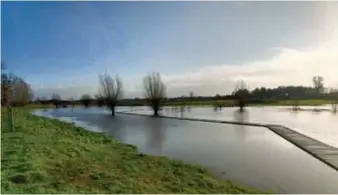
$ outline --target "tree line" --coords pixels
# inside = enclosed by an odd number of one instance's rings
[[[39,103],[48,104],[53,104],[57,107],[66,107],[70,105],[75,106],[76,103],[80,103],[86,107],[88,107],[94,104],[100,107],[105,106],[111,110],[111,115],[114,116],[116,106],[120,103],[126,102],[126,100],[122,100],[124,93],[122,82],[118,75],[114,76],[109,75],[108,73],[103,73],[105,74],[99,75],[99,83],[98,94],[93,98],[88,94],[83,94],[79,100],[70,99],[68,100],[62,100],[61,96],[57,94],[52,94],[51,99],[43,98],[38,98],[35,102]],[[159,73],[151,73],[143,78],[144,98],[142,101],[151,107],[154,111],[154,115],[158,116],[160,110],[166,97],[166,89],[164,84]]]
[[[249,90],[244,81],[237,82],[232,93],[228,95],[202,96],[197,96],[191,91],[188,96],[184,96],[171,98],[167,98],[166,88],[159,73],[153,73],[147,74],[143,79],[143,98],[123,99],[124,93],[122,82],[118,75],[112,76],[107,73],[99,75],[99,83],[98,92],[93,98],[88,94],[83,94],[79,100],[71,98],[67,100],[63,100],[60,95],[54,94],[49,98],[44,97],[38,98],[33,102],[47,104],[53,104],[57,107],[75,106],[75,104],[81,104],[87,107],[92,105],[96,105],[100,107],[105,106],[111,110],[111,115],[115,116],[115,110],[116,106],[130,106],[149,105],[153,110],[156,117],[165,102],[179,102],[183,103],[189,101],[205,101],[234,100],[242,112],[248,103],[257,103],[274,100],[290,100],[311,99],[315,98],[320,99],[332,99],[333,105],[337,108],[338,91],[334,90],[324,93],[324,79],[320,76],[316,76],[312,78],[313,87],[297,86],[281,86],[274,88],[269,88],[261,87]],[[8,73],[2,73],[1,78],[1,86],[2,92],[1,101],[2,105],[9,103],[13,106],[21,106],[32,102],[33,95],[29,84],[19,77]],[[218,107],[223,105],[214,105]]]

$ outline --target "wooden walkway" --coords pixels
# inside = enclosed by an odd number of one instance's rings
[[[205,119],[201,119],[181,117],[160,116],[158,117],[163,118],[181,120],[197,121],[202,122],[220,123],[227,124],[242,125],[253,126],[264,127],[269,129],[273,132],[295,145],[311,155],[316,158],[323,162],[337,171],[338,171],[338,148],[328,145],[305,135],[284,126],[280,125],[267,124],[242,122],[228,121],[213,120]],[[130,115],[147,116],[149,117],[149,115],[124,112],[117,112],[117,113]]]
[[[334,169],[338,171],[338,148],[333,147],[312,138],[302,134],[296,131],[280,125],[265,125],[265,128],[266,127],[275,133],[279,135],[290,142],[307,152],[316,158],[320,160]]]

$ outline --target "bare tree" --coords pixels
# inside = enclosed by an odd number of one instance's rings
[[[52,102],[55,106],[57,109],[60,105],[61,107],[61,96],[59,94],[55,94],[55,93],[51,96],[51,100]]]
[[[5,67],[2,61],[1,62],[1,103],[2,105],[6,105],[6,108],[9,125],[11,130],[14,131],[13,108],[12,107],[12,83],[10,77],[12,75],[4,73]]]
[[[338,89],[331,89],[330,94],[329,94],[331,98],[329,99],[331,99],[331,103],[333,112],[337,113],[335,112],[337,112],[338,98]]]
[[[68,100],[69,104],[72,105],[72,108],[76,107],[75,106],[75,101],[74,97],[70,97]]]
[[[312,79],[314,86],[315,91],[317,98],[322,92],[323,94],[324,87],[323,80],[324,80],[322,76],[314,76]]]
[[[34,101],[35,104],[40,104],[41,102],[41,101],[40,97],[36,97]]]
[[[237,102],[238,107],[240,108],[240,112],[243,112],[244,110],[246,100],[250,94],[249,90],[248,90],[244,81],[242,80],[241,80],[236,83],[233,93],[233,95]]]
[[[161,109],[162,103],[166,96],[166,91],[164,83],[162,82],[160,73],[157,73],[153,72],[152,74],[148,74],[148,75],[144,77],[144,95],[146,99],[150,104],[151,108],[152,108],[154,113],[153,114],[154,116],[158,116],[158,111]]]
[[[83,105],[87,108],[90,106],[91,102],[91,96],[87,94],[86,94],[82,95],[82,96],[80,100]]]
[[[191,91],[189,93],[190,100],[192,100],[194,97],[194,93],[195,92]]]
[[[101,97],[102,97],[106,100],[107,104],[107,105],[111,111],[111,115],[114,116],[115,114],[115,108],[118,102],[123,96],[122,82],[121,81],[117,74],[113,79],[109,74],[105,73],[103,75],[99,75],[100,85],[99,93]]]
[[[102,107],[105,103],[105,101],[104,97],[103,97],[99,94],[95,95],[95,97],[96,103],[98,107]]]
[[[12,100],[13,105],[17,105],[21,106],[30,103],[30,102],[33,98],[33,94],[29,84],[25,82],[22,78],[17,77],[13,77],[15,78],[12,85]]]
[[[41,98],[40,96],[40,102],[43,104],[48,104],[48,98],[46,96],[42,96]]]
[[[9,74],[3,73],[1,75],[1,92],[2,90],[1,97],[1,101],[2,105],[8,104],[8,106],[22,106],[28,104],[33,98],[33,94],[29,84],[27,83],[21,78],[12,74],[8,73]],[[3,69],[3,64],[2,67]]]

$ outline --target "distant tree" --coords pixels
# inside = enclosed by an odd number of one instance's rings
[[[84,107],[88,108],[90,106],[91,102],[91,96],[87,94],[84,94],[84,96],[83,94],[80,100],[80,101],[83,105]]]
[[[55,94],[55,93],[51,96],[51,100],[53,104],[54,104],[56,108],[60,107],[62,102],[61,101],[61,96],[59,94]]]
[[[221,96],[218,94],[216,94],[214,98],[215,102],[214,100],[214,110],[217,111],[217,110],[222,108],[223,106],[219,100],[221,100]]]
[[[245,82],[242,80],[241,80],[236,83],[233,93],[233,95],[237,102],[238,107],[239,107],[241,112],[245,111],[244,110],[245,105],[248,97],[249,97],[250,93],[246,86]]]
[[[34,103],[39,104],[41,103],[41,101],[40,97],[36,97],[34,101]]]
[[[338,89],[331,89],[329,94],[331,101],[332,108],[333,112],[337,113],[335,112],[337,112],[338,98]]]
[[[118,102],[123,96],[123,92],[122,83],[120,79],[117,74],[114,79],[109,75],[106,73],[102,75],[99,75],[100,83],[100,87],[99,92],[100,96],[104,98],[106,100],[107,104],[107,105],[111,111],[111,115],[114,116],[115,116],[115,108]]]
[[[43,96],[41,97],[40,98],[40,103],[44,104],[48,104],[49,102],[47,97]]]
[[[158,116],[158,111],[161,109],[162,103],[166,97],[166,91],[164,83],[162,82],[160,73],[157,73],[153,72],[152,74],[148,74],[148,75],[144,77],[144,95],[146,99],[150,105],[153,110],[153,114],[154,116]]]
[[[95,97],[96,103],[98,107],[102,107],[105,103],[105,101],[104,97],[103,97],[99,94],[95,95]]]
[[[72,97],[68,99],[70,106],[71,104],[73,109],[75,106],[75,99]]]
[[[314,76],[312,79],[313,82],[316,95],[319,96],[322,92],[323,94],[324,87],[323,80],[324,80],[322,76]]]
[[[195,92],[191,91],[190,90],[189,95],[190,100],[192,100],[194,97],[194,93]]]
[[[183,107],[184,106],[186,105],[186,100],[187,98],[183,95],[179,98]]]
[[[254,99],[265,100],[294,99],[298,99],[307,98],[313,97],[313,91],[314,91],[312,87],[296,86],[280,86],[276,88],[267,88],[263,87],[259,88],[255,88],[251,93],[251,97]]]

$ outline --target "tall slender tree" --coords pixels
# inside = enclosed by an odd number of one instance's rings
[[[323,82],[324,80],[322,76],[314,76],[312,79],[314,86],[314,88],[317,98],[322,92],[323,94],[324,86]]]
[[[158,116],[158,111],[161,109],[162,103],[166,97],[166,89],[164,83],[162,82],[160,73],[157,73],[153,72],[152,74],[148,74],[148,75],[144,77],[144,82],[143,80],[144,86],[144,95],[146,99],[150,105],[153,110],[153,114],[154,116]]]
[[[236,83],[233,93],[233,95],[237,101],[237,104],[240,109],[240,112],[243,112],[246,104],[247,98],[249,97],[250,93],[248,89],[247,88],[246,83],[242,80],[241,80]]]
[[[99,92],[100,96],[104,98],[106,102],[108,107],[111,111],[111,115],[114,116],[115,116],[115,108],[118,102],[123,96],[123,89],[122,82],[118,76],[117,74],[114,78],[109,75],[108,73],[103,73],[105,74],[99,75],[100,85]]]

